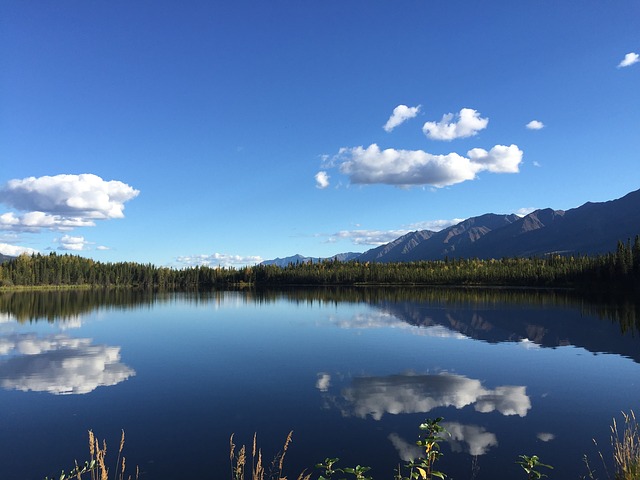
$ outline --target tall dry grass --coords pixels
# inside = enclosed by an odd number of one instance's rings
[[[250,475],[249,480],[288,480],[284,473],[284,460],[292,439],[293,432],[290,431],[286,438],[282,450],[277,453],[266,467],[263,458],[262,449],[258,448],[257,438],[257,434],[254,433],[251,451],[250,465],[247,456],[247,449],[244,444],[238,448],[234,442],[234,433],[230,438],[230,456],[231,480],[244,480],[247,473]],[[298,475],[297,480],[310,480],[312,474],[306,474],[303,472]]]
[[[109,480],[109,469],[106,463],[107,447],[105,439],[101,444],[90,429],[88,433],[89,439],[89,450],[90,458],[83,465],[79,465],[76,460],[74,467],[68,472],[62,471],[60,477],[53,477],[59,480]],[[126,476],[126,458],[122,455],[124,447],[125,439],[124,429],[122,431],[121,438],[119,446],[117,458],[114,470],[113,480],[138,480],[139,476],[139,470],[136,466],[135,478],[132,475]],[[46,476],[45,480],[53,480]]]
[[[615,471],[614,475],[616,480],[640,480],[640,431],[636,417],[634,412],[632,411],[628,414],[622,412],[624,422],[620,430],[614,418],[611,428],[611,438]]]

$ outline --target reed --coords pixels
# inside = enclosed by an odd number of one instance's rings
[[[257,438],[257,434],[254,433],[251,451],[250,480],[288,480],[284,473],[284,460],[289,447],[292,441],[293,431],[290,431],[286,438],[282,449],[273,458],[269,465],[268,470],[265,470],[262,451],[258,446]],[[242,444],[236,454],[237,445],[234,442],[234,433],[230,437],[230,454],[231,480],[245,480],[245,475],[247,472],[248,463],[246,446]],[[312,474],[307,474],[303,472],[298,475],[297,480],[310,480]]]
[[[640,432],[637,420],[634,412],[627,413],[622,412],[624,422],[620,430],[614,417],[611,429],[611,441],[613,449],[613,456],[615,471],[614,475],[616,480],[640,480]]]
[[[105,480],[109,480],[109,470],[106,463],[107,447],[105,439],[101,444],[90,429],[88,433],[89,443],[89,459],[80,466],[76,460],[74,467],[66,473],[63,469],[59,477],[45,477],[45,480]],[[130,475],[126,476],[126,458],[122,455],[125,441],[124,429],[122,433],[116,462],[114,470],[113,480],[139,480],[139,470],[137,466],[135,476]]]
[[[257,434],[254,434],[250,450],[244,444],[239,447],[234,443],[234,433],[229,438],[229,455],[231,471],[231,480],[287,480],[284,470],[284,461],[292,440],[292,430],[286,437],[282,448],[266,466],[262,450],[258,445]],[[615,418],[610,426],[613,467],[614,471],[613,480],[640,480],[640,429],[634,411],[628,413],[622,412],[623,422],[619,425]],[[444,479],[447,474],[433,469],[434,464],[441,454],[438,443],[447,432],[439,424],[442,419],[428,420],[419,427],[426,432],[416,443],[425,449],[424,457],[415,460],[404,465],[406,477],[399,466],[393,478],[397,480],[430,480],[434,478]],[[60,476],[44,478],[48,480],[109,480],[109,470],[106,462],[107,448],[105,440],[100,443],[91,430],[88,432],[90,458],[82,466],[75,462],[75,466],[68,472],[62,471]],[[373,480],[365,474],[371,469],[361,465],[351,468],[335,468],[338,458],[329,458],[315,466],[321,470],[318,480],[331,480],[333,476],[352,475],[357,480]],[[122,432],[112,480],[139,480],[139,470],[136,466],[135,475],[126,475],[126,459],[123,455],[125,436]],[[546,476],[539,471],[539,467],[554,468],[542,463],[537,456],[520,455],[517,462],[523,469],[529,479],[539,479]],[[585,454],[583,460],[589,473],[579,478],[598,479]],[[599,452],[607,480],[611,479],[604,456]],[[298,475],[296,480],[310,480],[313,475],[304,471]],[[472,469],[472,479],[477,473],[477,464]]]

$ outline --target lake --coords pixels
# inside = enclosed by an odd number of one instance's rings
[[[450,435],[443,442],[439,469],[455,479],[526,478],[515,463],[519,454],[538,455],[555,469],[545,472],[552,478],[578,478],[587,473],[582,457],[586,454],[600,478],[606,478],[597,450],[608,459],[611,420],[637,407],[640,396],[640,349],[638,307],[633,301],[615,305],[560,292],[407,288],[382,290],[352,288],[251,292],[149,293],[124,290],[0,293],[0,371],[1,479],[44,479],[88,458],[87,430],[108,441],[108,457],[114,464],[121,430],[125,429],[127,465],[139,465],[142,479],[229,478],[229,436],[235,432],[234,443],[250,445],[255,431],[266,459],[278,453],[289,431],[294,430],[284,469],[290,479],[328,457],[340,457],[339,466],[370,465],[374,479],[392,478],[395,466],[420,453],[415,444],[421,421],[441,416]]]

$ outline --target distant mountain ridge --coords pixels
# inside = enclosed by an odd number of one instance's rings
[[[266,260],[260,263],[262,265],[275,265],[281,267],[285,267],[291,264],[304,263],[312,262],[313,263],[317,263],[326,260],[332,260],[334,259],[338,261],[345,262],[355,259],[361,255],[361,253],[355,252],[348,252],[335,255],[331,257],[324,258],[318,257],[306,257],[299,254],[287,257],[270,260]]]
[[[17,257],[7,255],[0,253],[0,264],[14,259]]]
[[[548,208],[540,209],[521,217],[514,214],[487,214],[467,219],[457,224],[437,232],[426,230],[410,232],[389,243],[369,250],[359,255],[344,257],[352,260],[378,262],[404,262],[426,260],[440,260],[446,258],[470,258],[489,259],[493,258],[543,256],[551,254],[602,254],[615,250],[618,241],[633,240],[640,232],[640,190],[636,190],[618,199],[596,203],[588,202],[579,207],[565,211]]]
[[[542,256],[554,253],[565,254],[600,254],[615,250],[618,241],[632,239],[640,233],[640,190],[636,190],[619,199],[597,203],[588,202],[579,207],[565,211],[547,208],[537,210],[525,216],[488,214],[471,218],[436,233],[425,231],[404,235],[403,239],[424,239],[408,248],[405,242],[394,241],[396,254],[379,254],[388,246],[378,247],[364,253],[357,260],[385,262],[425,260],[438,260],[447,256],[451,258],[479,258],[484,259],[510,257]]]

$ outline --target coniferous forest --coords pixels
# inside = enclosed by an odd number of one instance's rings
[[[105,263],[74,255],[42,254],[22,255],[0,265],[0,287],[62,287],[66,286],[127,287],[169,289],[202,288],[221,288],[240,285],[266,286],[319,285],[415,285],[504,286],[591,289],[614,289],[620,291],[640,291],[640,237],[636,236],[635,241],[619,242],[614,252],[596,256],[567,256],[555,255],[531,258],[475,259],[452,259],[399,263],[385,263],[329,260],[291,264],[285,267],[262,265],[233,268],[200,266],[178,269],[131,262]]]

